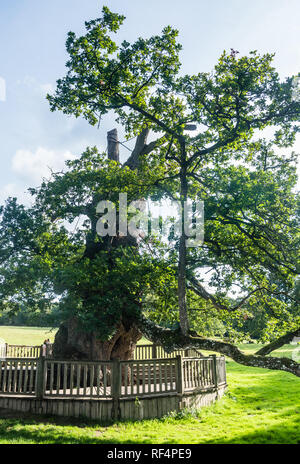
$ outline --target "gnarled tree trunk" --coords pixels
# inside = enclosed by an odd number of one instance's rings
[[[135,348],[137,341],[141,338],[142,334],[135,326],[128,329],[122,323],[118,326],[115,334],[110,340],[106,341],[99,340],[96,333],[86,333],[80,330],[80,327],[75,317],[62,324],[56,334],[53,349],[53,356],[57,359],[92,360],[101,360],[105,361],[115,359],[128,360],[133,358]]]
[[[82,330],[76,318],[72,318],[61,325],[56,335],[53,347],[53,354],[56,359],[101,360],[109,360],[119,358],[123,360],[127,360],[132,359],[137,341],[141,338],[142,335],[138,328],[125,321],[121,322],[116,328],[116,332],[110,340],[102,341],[97,338],[97,333],[92,332],[88,333]],[[140,156],[151,152],[155,147],[155,143],[146,144],[147,138],[149,133],[149,129],[144,129],[137,138],[136,144],[132,154],[124,165],[132,169],[137,169],[139,165],[139,160]],[[91,219],[91,232],[87,238],[86,248],[84,254],[91,259],[102,249],[106,249],[107,243],[105,239],[100,243],[95,243],[97,215]],[[117,130],[114,129],[107,134],[108,148],[108,158],[119,162],[119,146]],[[133,246],[137,247],[136,241],[132,236],[122,237],[117,236],[114,241],[110,241],[110,246]]]

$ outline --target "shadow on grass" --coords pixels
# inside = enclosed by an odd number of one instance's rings
[[[287,426],[274,426],[266,428],[258,428],[255,432],[251,433],[238,435],[238,436],[229,440],[224,437],[217,439],[212,439],[201,442],[204,444],[300,444],[300,424],[296,422]]]
[[[224,399],[202,411],[207,424],[214,423],[221,424],[222,428],[215,431],[209,432],[201,422],[176,419],[146,420],[142,422],[121,421],[116,424],[83,418],[66,418],[54,416],[44,416],[0,410],[0,443],[71,444],[141,444],[145,443],[162,444],[175,444],[184,439],[185,432],[191,437],[191,429],[196,430],[192,440],[196,439],[200,444],[279,444],[300,443],[300,414],[299,393],[300,379],[296,378],[291,374],[255,368],[246,368],[237,366],[230,362],[230,375],[233,375],[229,390]],[[247,423],[247,416],[255,416],[251,421],[257,420],[257,427],[251,429]],[[233,430],[229,430],[232,424],[237,427]],[[184,443],[189,444],[188,438]]]
[[[1,410],[0,415],[0,443],[11,443],[60,444],[79,444],[102,443],[113,443],[108,440],[101,441],[96,435],[100,435],[106,431],[108,427],[114,425],[111,423],[101,423],[92,421],[85,418],[60,418],[53,416],[46,416],[11,413],[4,413],[4,418]]]
[[[96,424],[87,423],[80,425],[74,421],[59,423],[61,421],[56,421],[44,419],[42,423],[31,419],[24,420],[16,419],[6,419],[0,426],[0,441],[7,443],[64,444],[143,444],[147,443],[162,444],[175,444],[179,442],[175,439],[169,439],[167,438],[154,440],[149,438],[135,436],[134,439],[127,439],[123,432],[121,437],[106,438],[100,436],[107,430],[98,431],[94,428]],[[299,426],[296,422],[284,427],[280,426],[274,426],[266,428],[262,427],[251,433],[243,433],[233,438],[229,439],[225,437],[214,438],[198,441],[202,444],[300,444]],[[60,425],[66,427],[94,427],[90,432],[84,430],[85,435],[80,435],[80,430],[69,429],[61,430]],[[30,430],[31,427],[37,427],[36,429]],[[103,425],[98,424],[101,429]],[[188,440],[185,444],[190,444]]]

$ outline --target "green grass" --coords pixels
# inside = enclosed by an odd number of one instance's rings
[[[41,327],[10,326],[0,326],[0,338],[4,339],[8,344],[23,345],[38,345],[42,344],[45,338],[49,338],[51,342],[53,342],[57,329]],[[147,344],[152,343],[143,337],[137,344]]]
[[[4,339],[6,343],[10,344],[21,345],[41,345],[46,338],[53,342],[57,329],[48,328],[42,327],[30,327],[4,326],[0,326],[0,338]]]
[[[225,396],[215,404],[197,411],[183,411],[177,414],[173,414],[161,419],[132,422],[121,422],[114,424],[103,424],[83,419],[67,419],[56,417],[38,417],[0,411],[0,444],[13,443],[37,443],[42,444],[51,443],[70,444],[74,443],[89,444],[109,443],[114,444],[144,443],[161,444],[199,443],[216,444],[226,443],[241,444],[285,444],[300,443],[300,379],[289,373],[242,366],[228,359],[227,368],[228,391]],[[296,346],[286,345],[273,354],[279,356],[290,356]],[[254,352],[262,345],[239,345],[245,352]],[[40,329],[32,329],[35,337]],[[0,336],[4,338],[0,328]]]

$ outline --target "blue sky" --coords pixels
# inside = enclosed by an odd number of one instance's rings
[[[0,74],[6,85],[6,100],[1,102],[1,78],[0,83],[0,135],[1,139],[0,202],[10,195],[26,201],[25,189],[30,186],[37,185],[43,176],[49,176],[49,168],[60,169],[65,159],[78,156],[88,146],[97,145],[101,150],[106,148],[106,131],[116,126],[111,116],[104,119],[99,130],[82,119],[69,118],[59,112],[51,113],[44,95],[55,88],[55,80],[65,75],[66,58],[65,43],[67,33],[70,29],[77,33],[84,32],[84,21],[99,16],[103,4],[127,17],[119,36],[120,40],[134,41],[138,36],[148,36],[159,33],[164,26],[169,24],[179,29],[180,33],[179,39],[183,46],[181,57],[183,73],[193,73],[211,71],[222,51],[234,48],[244,55],[255,48],[260,52],[276,52],[275,65],[282,78],[299,73],[300,67],[300,0],[207,0],[153,0],[149,1],[137,0],[85,0],[10,0],[0,2]],[[121,154],[124,160],[128,153],[125,149]],[[300,152],[300,143],[295,146]]]

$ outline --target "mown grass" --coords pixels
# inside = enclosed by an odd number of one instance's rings
[[[42,344],[45,339],[49,338],[52,343],[56,333],[58,329],[49,327],[37,327],[15,326],[0,326],[0,338],[4,339],[6,343],[10,344],[23,345],[38,345]],[[146,344],[150,342],[143,337],[137,344]]]
[[[0,444],[14,443],[65,444],[138,444],[142,443],[163,444],[199,444],[291,444],[300,443],[300,379],[288,373],[241,366],[227,359],[227,378],[229,387],[225,396],[215,404],[197,411],[183,411],[177,414],[172,413],[162,419],[120,422],[115,424],[105,424],[85,419],[68,419],[53,417],[30,416],[0,411]],[[273,355],[289,356],[296,347],[292,345],[285,345]],[[245,352],[255,352],[260,345],[239,345]]]
[[[45,339],[49,338],[51,342],[53,342],[57,329],[54,329],[45,327],[41,327],[5,326],[0,326],[0,338],[4,339],[6,343],[10,344],[23,345],[41,345]]]

